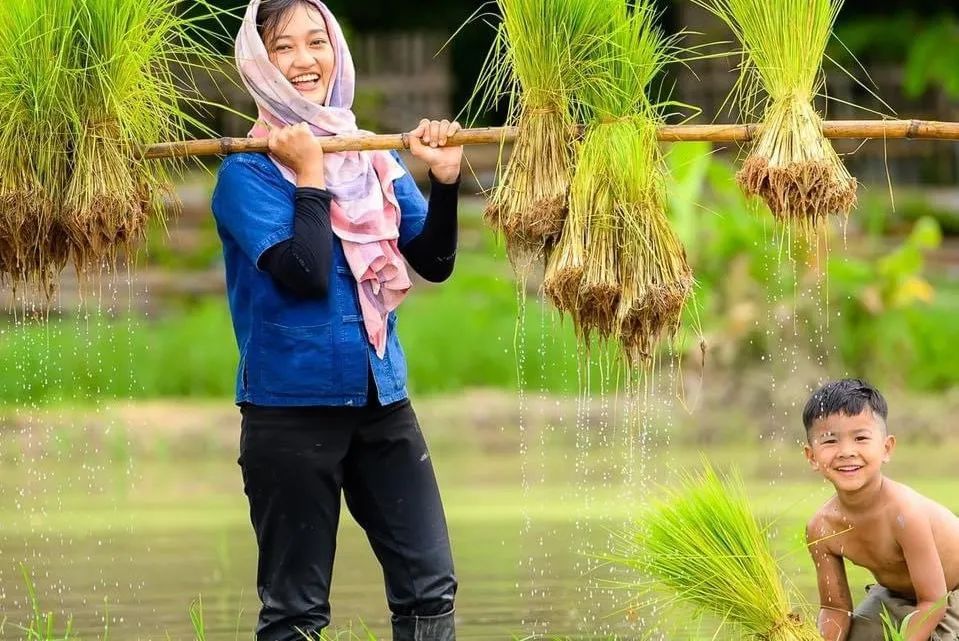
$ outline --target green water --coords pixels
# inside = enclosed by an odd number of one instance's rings
[[[59,630],[71,614],[75,633],[83,639],[115,639],[192,639],[189,604],[202,595],[208,640],[250,639],[258,605],[255,593],[255,547],[234,453],[199,456],[173,453],[165,460],[116,459],[106,455],[68,458],[17,456],[0,457],[0,619],[8,618],[0,639],[24,638],[14,625],[28,622],[31,611],[19,565],[27,566],[35,583],[41,610],[55,612]],[[699,451],[672,447],[647,466],[650,477],[627,485],[613,475],[586,474],[600,480],[588,485],[576,479],[575,461],[613,460],[609,451],[584,454],[572,447],[522,459],[516,452],[461,453],[454,449],[433,454],[446,504],[461,587],[456,604],[460,639],[503,639],[535,633],[584,636],[610,632],[637,636],[642,632],[634,612],[626,611],[628,592],[608,589],[610,576],[601,569],[584,575],[590,556],[609,548],[609,530],[629,520],[655,483],[669,482],[669,468],[695,464]],[[773,453],[754,447],[728,447],[710,451],[719,463],[733,463],[745,470],[758,513],[776,519],[774,543],[793,581],[807,598],[814,598],[814,575],[800,543],[803,522],[827,495],[827,488],[806,470],[798,451]],[[340,530],[332,598],[335,625],[364,623],[381,638],[388,638],[389,626],[381,575],[361,530],[345,515]],[[938,474],[951,465],[947,447],[924,448],[900,457],[889,470],[956,509],[959,481]],[[852,585],[863,584],[867,577],[852,571]],[[0,439],[6,455],[12,444]]]

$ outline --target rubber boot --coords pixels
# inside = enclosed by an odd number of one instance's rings
[[[454,611],[445,614],[434,616],[402,616],[392,615],[393,641],[455,641]]]

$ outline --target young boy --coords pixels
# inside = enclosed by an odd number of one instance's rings
[[[819,510],[807,525],[807,541],[816,566],[821,606],[818,629],[827,641],[883,641],[880,614],[885,606],[898,625],[910,612],[915,612],[906,629],[906,641],[954,641],[959,639],[959,532],[959,518],[943,506],[882,475],[882,465],[890,459],[896,439],[886,431],[887,403],[878,391],[861,380],[849,379],[826,384],[809,399],[802,416],[807,436],[805,453],[810,465],[834,485],[836,492]],[[867,589],[868,597],[854,610],[844,564],[845,559],[872,572],[877,583]]]

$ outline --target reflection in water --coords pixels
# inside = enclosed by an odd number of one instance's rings
[[[59,628],[71,613],[74,632],[82,639],[102,637],[105,616],[109,618],[109,637],[119,639],[192,638],[188,610],[196,595],[202,595],[208,637],[211,641],[250,637],[258,606],[255,592],[255,547],[251,528],[244,522],[245,506],[239,501],[222,529],[200,516],[196,529],[187,522],[172,523],[169,532],[150,522],[143,533],[58,537],[0,533],[0,608],[9,621],[0,639],[18,639],[23,637],[9,622],[25,622],[31,617],[26,588],[18,574],[17,561],[27,558],[43,611],[54,610]],[[496,520],[492,523],[450,519],[461,586],[458,603],[459,637],[466,639],[503,639],[523,632],[525,620],[549,620],[552,633],[578,632],[577,578],[571,575],[541,579],[535,589],[549,591],[553,602],[517,600],[517,588],[530,594],[532,586],[524,585],[526,573],[520,571],[519,520]],[[388,635],[389,626],[380,572],[362,531],[345,518],[339,536],[333,593],[334,626],[360,620],[382,639]],[[530,535],[543,542],[543,553],[554,559],[558,567],[573,567],[569,545],[573,525],[548,523],[534,526]],[[189,513],[180,513],[177,518],[189,519]],[[530,604],[543,610],[529,610]]]
[[[101,463],[91,482],[100,490],[91,494],[84,483],[62,492],[33,486],[27,510],[17,490],[36,476],[32,467],[0,457],[0,619],[9,618],[0,639],[24,638],[10,623],[25,623],[30,616],[19,563],[29,564],[43,610],[54,610],[60,623],[73,614],[75,631],[83,640],[102,638],[106,615],[111,639],[192,639],[188,607],[201,594],[210,641],[249,639],[258,608],[254,591],[255,547],[236,465],[224,454],[214,463],[175,457],[167,462],[138,462],[129,482],[124,468],[114,473],[112,464]],[[582,634],[587,616],[604,629],[635,637],[638,623],[628,621],[629,613],[588,601],[590,592],[577,569],[585,565],[580,550],[602,550],[609,538],[602,519],[622,519],[633,511],[616,483],[586,491],[574,481],[575,443],[564,449],[549,438],[551,457],[540,468],[555,482],[531,487],[525,498],[514,472],[520,468],[514,457],[477,453],[435,457],[447,507],[461,587],[457,604],[459,636],[464,639],[505,639],[527,635],[527,621],[549,621],[549,635]],[[787,470],[789,479],[770,488],[767,478],[752,476],[749,491],[761,515],[779,518],[781,537],[774,543],[799,587],[809,599],[815,596],[815,577],[802,546],[802,525],[810,510],[822,502],[828,489],[807,475],[798,458]],[[332,597],[336,625],[362,621],[382,638],[389,630],[381,573],[362,532],[344,516],[339,539]],[[943,487],[942,466],[950,464],[947,448],[914,452],[928,467],[936,496],[959,496],[959,480]],[[718,466],[761,456],[766,450],[739,447],[710,450]],[[48,464],[43,475],[49,489],[67,485],[77,466]],[[549,558],[550,573],[533,584],[524,560],[530,557],[529,541],[535,541],[537,558]],[[697,448],[672,447],[671,456],[681,465],[697,465]],[[650,463],[650,486],[670,478]],[[550,594],[550,600],[519,598],[535,591]],[[867,578],[850,571],[850,583],[863,586]],[[9,453],[9,442],[0,434],[0,452]],[[905,460],[902,471],[921,469],[912,461]],[[529,532],[523,532],[524,512],[531,518]],[[597,452],[587,460],[604,460]]]

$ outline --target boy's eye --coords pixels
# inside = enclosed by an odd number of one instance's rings
[[[866,436],[859,436],[855,439],[858,441],[868,441],[870,437]]]
[[[821,441],[819,442],[824,445],[834,444],[837,442],[835,438],[827,438],[819,440]]]

